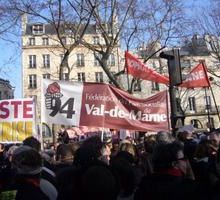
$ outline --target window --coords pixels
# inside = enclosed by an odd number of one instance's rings
[[[43,67],[45,68],[49,68],[50,66],[50,55],[48,54],[44,54],[43,57]]]
[[[84,66],[85,65],[84,60],[84,54],[77,54],[77,66]]]
[[[159,83],[155,82],[152,82],[152,90],[157,91],[159,91]]]
[[[187,60],[183,60],[181,63],[181,67],[184,68],[189,68],[190,70],[191,66],[191,60],[189,59],[185,59]]]
[[[37,101],[37,95],[30,95],[29,97],[34,99],[36,103]]]
[[[69,76],[68,73],[63,73],[62,76],[62,80],[69,80]]]
[[[4,97],[5,99],[9,99],[9,92],[8,91],[4,91]]]
[[[141,82],[137,80],[134,84],[134,91],[141,91]]]
[[[214,120],[213,116],[212,118],[211,116],[208,120],[207,125],[207,127],[211,130],[215,129]]]
[[[205,109],[207,110],[211,110],[211,97],[209,96],[204,96],[205,104]]]
[[[191,125],[192,124],[194,128],[199,128],[198,120],[196,119],[192,119],[191,121]]]
[[[32,28],[32,33],[36,35],[39,35],[44,33],[44,28],[43,24],[36,24],[38,25],[33,25]]]
[[[114,54],[110,54],[108,60],[108,65],[113,66],[115,66],[115,58]]]
[[[80,82],[85,82],[85,73],[83,72],[79,73],[77,73],[79,83]]]
[[[35,45],[35,38],[29,38],[29,45],[31,46]]]
[[[37,79],[36,75],[29,75],[29,88],[33,88],[31,89],[37,88]]]
[[[196,111],[196,106],[195,97],[189,97],[188,100],[189,106],[189,110],[192,111]]]
[[[50,79],[50,74],[48,72],[47,74],[43,74],[43,79]]]
[[[64,57],[64,54],[60,54],[60,62],[61,64]]]
[[[100,44],[100,40],[98,36],[94,36],[96,37],[93,37],[93,44],[96,45]]]
[[[103,82],[103,73],[101,72],[95,72],[95,78],[96,82]]]
[[[180,98],[176,98],[176,108],[177,112],[182,113],[183,111],[181,105],[181,99]]]
[[[45,45],[49,45],[49,38],[42,38],[42,44]]]
[[[97,58],[98,56],[101,60],[101,55],[100,54],[96,54],[95,56],[94,54],[94,66],[100,66],[100,64]]]
[[[36,68],[36,55],[29,55],[29,68]]]
[[[66,37],[62,37],[61,40],[64,45],[67,43]]]

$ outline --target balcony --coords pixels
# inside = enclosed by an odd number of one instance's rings
[[[189,116],[205,115],[209,114],[208,113],[212,115],[215,114],[217,114],[217,110],[215,106],[211,105],[211,106],[209,105],[205,106],[207,105],[202,105],[200,106],[196,106],[196,110],[191,110],[187,109],[185,112],[186,115]],[[218,110],[220,111],[220,106],[218,106]]]

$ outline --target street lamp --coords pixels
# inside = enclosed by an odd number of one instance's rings
[[[171,116],[171,125],[172,131],[175,136],[176,133],[177,125],[178,123],[178,126],[184,125],[184,121],[185,117],[183,114],[183,112],[178,111],[177,107],[176,90],[176,86],[180,85],[182,82],[182,77],[180,61],[179,49],[171,49],[173,50],[165,51],[160,53],[160,57],[166,59],[168,64],[169,80],[169,92],[170,96]]]

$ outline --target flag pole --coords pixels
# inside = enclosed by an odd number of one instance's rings
[[[168,128],[170,132],[171,128],[170,121],[170,115],[169,114],[170,112],[168,103],[169,101],[168,97],[169,99],[169,94],[167,89],[166,96],[166,103],[167,111],[167,115],[168,121],[167,119],[168,123]]]
[[[125,70],[127,73],[127,79],[128,91],[131,90],[129,88],[130,82],[129,81],[129,77],[128,70],[127,63],[126,59],[125,60]],[[126,51],[125,53],[125,58],[126,58]]]
[[[209,81],[208,75],[207,74],[206,65],[204,61],[202,61],[202,63],[204,70],[206,73],[205,72],[207,80],[209,83],[209,88],[211,92],[212,96],[214,102],[218,117],[220,123],[220,117],[218,108],[214,94],[213,90]]]
[[[218,108],[215,97],[213,91],[212,87],[211,86],[209,87],[212,95],[215,106],[217,113],[219,121],[220,123],[220,117]]]
[[[207,87],[205,87],[205,95],[206,99],[205,97],[207,109],[208,113],[207,111],[208,120],[209,130],[210,128],[211,122],[209,109],[208,105],[207,92]]]

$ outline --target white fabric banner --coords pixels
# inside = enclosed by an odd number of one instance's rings
[[[79,126],[82,98],[83,88],[83,84],[79,82],[74,83],[65,81],[56,81],[47,79],[43,79],[42,95],[41,106],[41,112],[42,122],[52,123],[57,124],[72,125]],[[62,89],[61,91],[60,85],[62,85]]]

